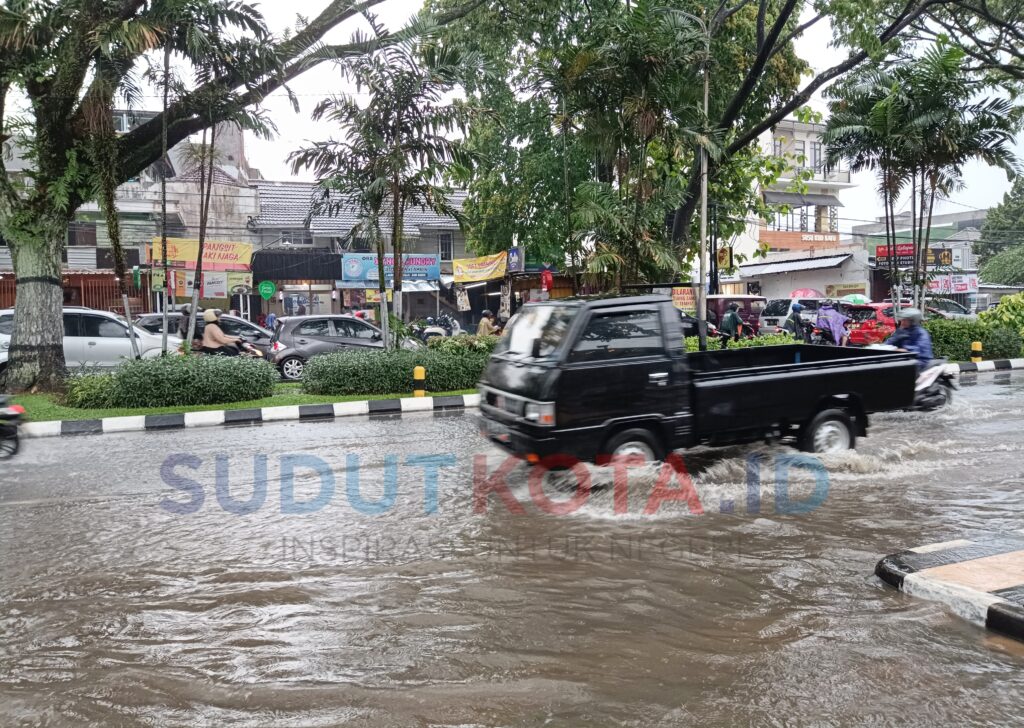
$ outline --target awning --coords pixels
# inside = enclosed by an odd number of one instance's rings
[[[439,290],[438,281],[406,280],[402,282],[402,291],[405,293],[414,293],[433,292]]]
[[[765,202],[771,204],[784,204],[794,206],[807,206],[814,205],[818,206],[839,207],[843,206],[837,197],[833,195],[821,194],[803,194],[768,190],[764,192]]]
[[[810,270],[835,268],[839,267],[853,256],[850,254],[841,254],[843,255],[824,256],[806,259],[764,263],[740,266],[741,276],[746,277]]]

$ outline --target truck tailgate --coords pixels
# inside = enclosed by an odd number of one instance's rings
[[[914,354],[804,345],[788,345],[689,354],[688,361],[692,371],[693,409],[697,430],[705,441],[714,441],[720,435],[762,430],[774,424],[782,427],[805,422],[830,399],[853,400],[865,414],[907,408],[913,403],[917,366]]]

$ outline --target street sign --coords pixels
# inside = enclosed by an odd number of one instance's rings
[[[272,281],[266,280],[259,283],[258,289],[259,293],[263,300],[268,301],[273,298],[277,291],[277,285]]]
[[[733,249],[730,247],[722,247],[717,252],[717,265],[720,270],[728,271],[733,268]]]

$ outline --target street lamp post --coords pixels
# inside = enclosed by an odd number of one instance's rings
[[[701,181],[700,246],[699,283],[697,300],[698,314],[699,347],[701,351],[707,351],[707,278],[708,262],[707,239],[708,191],[708,159],[706,142],[700,146]],[[705,53],[703,69],[704,80],[703,99],[703,122],[706,137],[709,102],[709,83],[710,37],[706,24],[698,20],[705,35]]]

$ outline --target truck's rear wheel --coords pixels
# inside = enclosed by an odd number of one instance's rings
[[[655,462],[663,460],[665,456],[664,448],[659,439],[655,434],[648,430],[640,428],[633,428],[616,433],[608,440],[604,449],[606,453],[614,457],[640,457],[646,462]]]
[[[824,454],[842,452],[854,448],[856,443],[856,436],[852,420],[845,411],[838,409],[828,409],[820,412],[802,429],[800,437],[800,448],[805,451]]]

